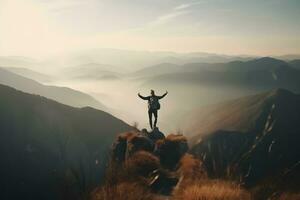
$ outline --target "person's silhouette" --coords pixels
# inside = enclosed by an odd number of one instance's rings
[[[148,111],[149,121],[151,129],[153,129],[152,120],[152,116],[153,114],[155,118],[154,123],[154,128],[156,127],[158,115],[158,111],[160,108],[159,100],[166,96],[168,94],[167,90],[162,96],[156,96],[154,90],[151,90],[151,95],[146,97],[142,96],[139,92],[138,95],[141,99],[149,101],[148,102]]]

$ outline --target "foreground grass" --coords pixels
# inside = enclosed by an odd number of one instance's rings
[[[201,162],[193,157],[192,155],[186,154],[180,161],[177,173],[181,176],[180,181],[174,189],[173,193],[167,197],[163,197],[153,192],[149,187],[145,178],[143,178],[148,172],[160,167],[158,158],[147,152],[140,151],[136,153],[124,163],[123,167],[119,168],[111,167],[109,171],[106,184],[93,191],[91,200],[161,200],[165,199],[172,200],[239,200],[241,199],[246,200],[250,199],[250,193],[240,187],[234,183],[226,181],[208,179],[206,174],[202,167]]]
[[[174,197],[175,200],[242,200],[240,199],[246,200],[250,200],[250,194],[246,191],[242,189],[237,185],[229,182],[219,181],[211,181],[207,180],[207,182],[197,183],[195,183],[192,185],[187,186],[181,193],[177,193]]]
[[[155,195],[150,192],[146,187],[140,185],[140,184],[136,183],[122,182],[124,183],[119,183],[113,186],[105,186],[98,189],[93,192],[91,200],[153,200],[155,199]]]

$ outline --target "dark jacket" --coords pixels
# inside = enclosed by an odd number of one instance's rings
[[[138,95],[141,99],[149,101],[148,102],[148,109],[151,110],[159,110],[160,108],[159,100],[163,98],[168,94],[166,92],[164,95],[160,96],[155,96],[157,95],[151,96],[153,95],[145,97],[139,94]]]

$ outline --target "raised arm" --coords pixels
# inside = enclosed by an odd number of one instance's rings
[[[146,100],[148,100],[148,97],[145,97],[141,95],[140,94],[139,92],[138,95],[141,99]]]
[[[161,99],[165,97],[168,93],[167,90],[162,96],[158,96],[159,99]]]

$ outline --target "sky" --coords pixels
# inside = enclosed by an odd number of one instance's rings
[[[157,51],[192,52],[206,52],[226,54],[267,55],[300,54],[300,0],[294,0],[155,0],[0,0],[0,55],[7,55],[30,56],[34,57],[55,55],[81,49],[104,48]]]

